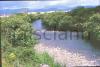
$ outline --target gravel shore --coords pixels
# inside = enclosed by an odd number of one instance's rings
[[[72,53],[67,50],[59,48],[60,47],[49,47],[40,43],[41,44],[39,44],[35,46],[35,50],[40,53],[47,52],[50,56],[54,58],[55,62],[57,62],[63,65],[66,65],[66,67],[77,66],[96,66],[96,63],[95,62],[97,61],[93,60],[88,60],[85,56],[78,53]]]

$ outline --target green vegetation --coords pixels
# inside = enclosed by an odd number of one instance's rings
[[[85,38],[90,40],[91,42],[98,43],[96,42],[100,43],[100,6],[98,6],[94,8],[90,8],[78,7],[77,8],[72,10],[73,11],[67,12],[57,12],[49,13],[45,13],[41,19],[43,20],[43,24],[46,29],[49,30],[54,30],[65,31],[69,31],[67,30],[72,31],[76,31],[83,32]]]
[[[34,30],[32,28],[31,23],[36,20],[38,19],[42,19],[44,27],[48,30],[69,31],[79,31],[83,32],[83,34],[86,39],[89,38],[92,43],[97,43],[99,46],[100,40],[100,6],[98,6],[94,8],[89,8],[79,7],[69,12],[59,12],[47,13],[43,14],[37,13],[36,15],[32,14],[28,15],[24,14],[19,14],[13,15],[9,17],[2,18],[0,19],[1,29],[1,41],[2,57],[3,67],[35,67],[39,67],[40,64],[47,64],[51,67],[62,67],[59,64],[54,62],[53,58],[52,58],[46,53],[41,54],[37,54],[34,49],[33,49],[36,43],[38,43],[38,42],[35,35],[33,35]]]
[[[9,17],[1,18],[1,40],[2,38],[1,42],[2,56],[2,62],[3,67],[34,67],[32,66],[37,67],[39,67],[41,63],[42,64],[47,64],[51,66],[52,67],[60,67],[60,65],[55,63],[54,64],[54,60],[46,53],[42,54],[37,54],[35,50],[34,49],[34,45],[39,42],[36,40],[36,36],[34,35],[33,34],[34,30],[33,30],[31,25],[32,25],[31,23],[36,20],[36,16],[34,19],[34,15],[18,14],[15,15],[13,15]]]
[[[93,14],[90,18],[89,16],[89,20],[84,23],[84,29],[85,29],[84,33],[85,37],[90,36],[90,41],[95,44],[95,43],[99,45],[100,41],[100,13],[95,13],[97,14]],[[85,34],[89,33],[88,34],[88,35]]]

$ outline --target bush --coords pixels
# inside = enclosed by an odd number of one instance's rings
[[[29,17],[31,16],[22,14],[19,14],[5,18],[2,18],[1,21],[1,39],[2,37],[1,43],[2,49],[3,65],[5,67],[34,67],[32,66],[37,67],[39,67],[41,63],[46,63],[50,65],[52,64],[53,65],[54,65],[53,59],[47,54],[43,54],[43,55],[36,54],[35,49],[34,51],[34,46],[37,42],[35,35],[31,34],[34,32],[31,25],[31,21],[35,18],[31,18]],[[43,60],[46,59],[46,61]],[[52,67],[54,66],[52,66],[50,66]]]
[[[23,16],[21,16],[17,15],[19,16],[15,16],[11,17],[13,16],[7,18],[3,18],[1,25],[2,23],[2,27],[1,28],[3,29],[1,29],[3,37],[1,38],[4,38],[8,40],[8,42],[12,44],[12,46],[29,46],[29,47],[34,45],[32,44],[36,44],[36,41],[32,33],[33,33],[31,25],[26,18],[26,21]]]
[[[89,33],[90,39],[91,42],[96,45],[99,45],[100,41],[100,22],[99,24],[100,20],[100,14],[93,14],[85,24],[84,22],[85,33],[87,31]],[[84,35],[85,35],[85,34],[84,33]]]
[[[20,14],[16,14],[18,15],[9,16],[11,17],[6,17],[1,19],[1,38],[2,38],[1,42],[2,40],[1,44],[3,52],[3,58],[6,62],[8,65],[8,63],[12,65],[13,67],[13,65],[17,65],[18,63],[22,64],[27,62],[28,59],[28,62],[31,61],[35,60],[35,58],[33,58],[35,52],[32,49],[37,42],[36,38],[35,37],[32,33],[34,32],[33,30],[30,21],[31,23],[31,20],[28,15]]]

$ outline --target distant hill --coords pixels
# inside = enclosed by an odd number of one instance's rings
[[[18,13],[29,12],[42,12],[55,11],[63,10],[64,11],[69,11],[75,8],[75,7],[62,6],[55,6],[53,7],[49,7],[41,9],[31,9],[27,8],[15,9],[4,9],[6,10],[2,9],[4,10],[0,9],[0,15],[2,15],[7,14],[5,15]],[[84,6],[82,7],[89,8],[93,8],[97,6]]]

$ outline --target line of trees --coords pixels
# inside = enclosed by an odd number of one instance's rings
[[[87,39],[89,37],[91,38],[89,39],[93,42],[94,40],[97,44],[97,41],[99,44],[100,38],[100,6],[98,6],[94,8],[90,8],[78,7],[77,8],[72,10],[69,12],[64,12],[62,11],[50,13],[45,13],[42,17],[41,19],[43,20],[43,24],[46,29],[48,30],[52,30],[67,31],[77,31],[82,32],[84,33],[84,37]]]

